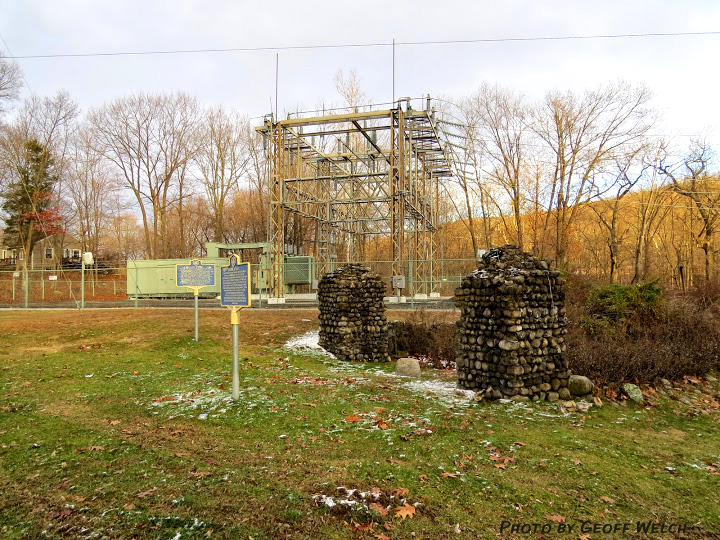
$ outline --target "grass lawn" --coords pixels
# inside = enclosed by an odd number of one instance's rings
[[[554,403],[476,403],[453,392],[454,373],[427,369],[420,383],[394,377],[392,364],[345,364],[316,353],[281,348],[285,340],[317,328],[317,312],[293,310],[243,311],[240,318],[241,394],[238,402],[230,401],[231,335],[229,311],[201,311],[200,343],[194,343],[191,310],[101,310],[0,312],[0,537],[5,538],[405,538],[541,538],[544,525],[547,538],[675,538],[669,527],[685,524],[684,538],[720,538],[720,438],[717,384],[689,380],[681,385],[685,403],[649,393],[653,406],[643,408],[630,403],[591,408],[587,413],[562,413]],[[533,527],[535,532],[514,534],[511,525]],[[637,521],[656,531],[637,532]],[[615,526],[614,532],[602,533],[602,525]]]

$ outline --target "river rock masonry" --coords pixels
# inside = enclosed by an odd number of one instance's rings
[[[481,258],[477,270],[463,280],[461,286],[455,290],[455,303],[462,310],[458,325],[457,370],[459,387],[481,391],[488,399],[510,398],[553,401],[570,395],[567,389],[569,374],[565,353],[566,319],[562,287],[564,280],[559,271],[551,269],[549,261],[538,259],[514,246],[506,246],[490,250]]]
[[[379,275],[359,264],[348,264],[335,271],[325,274],[319,282],[318,291],[319,315],[319,345],[341,360],[360,362],[382,362],[389,361],[389,326],[386,318],[384,305],[385,285]]]

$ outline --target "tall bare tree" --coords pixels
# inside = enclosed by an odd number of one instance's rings
[[[702,229],[696,234],[705,257],[704,271],[706,280],[712,279],[717,273],[715,258],[714,233],[720,218],[720,191],[711,188],[711,180],[717,180],[716,176],[710,170],[712,156],[708,144],[704,141],[694,140],[686,157],[673,163],[668,155],[659,162],[659,171],[668,181],[671,189],[691,201],[702,224]]]
[[[147,256],[166,259],[170,251],[168,232],[168,213],[187,193],[185,189],[187,167],[197,148],[196,130],[198,121],[198,107],[196,99],[182,93],[155,95],[141,94],[121,98],[90,113],[89,122],[94,126],[96,147],[118,170],[137,202],[142,221]]]
[[[645,174],[648,167],[636,169],[642,162],[638,152],[623,157],[622,161],[615,161],[616,171],[607,185],[595,185],[598,195],[598,200],[589,206],[595,213],[601,227],[605,230],[609,259],[609,267],[608,271],[609,283],[614,284],[616,280],[620,256],[620,245],[627,230],[621,230],[620,220],[621,202],[641,180]]]
[[[497,184],[503,191],[511,208],[512,226],[508,232],[515,237],[514,242],[523,250],[525,246],[523,220],[523,203],[527,189],[521,184],[525,174],[527,156],[530,152],[529,139],[532,133],[528,121],[529,110],[521,95],[495,85],[484,84],[477,92],[473,93],[465,103],[465,107],[471,111],[471,116],[475,119],[474,126],[478,133],[476,137],[483,146],[485,159],[484,178]],[[499,211],[503,205],[502,201],[497,201]]]
[[[649,110],[650,92],[643,87],[634,87],[624,81],[586,92],[581,96],[571,93],[550,92],[536,112],[533,121],[533,129],[545,144],[547,157],[552,168],[550,201],[556,224],[556,262],[560,268],[567,268],[569,232],[576,218],[578,209],[594,196],[596,182],[617,157],[640,145],[653,123],[653,116]]]
[[[663,194],[659,188],[658,160],[662,145],[657,145],[644,159],[644,174],[639,183],[636,197],[633,205],[635,210],[633,218],[629,220],[630,227],[635,229],[635,236],[633,254],[633,275],[631,283],[635,284],[647,280],[650,263],[650,250],[656,231],[672,207],[668,204],[663,204]]]
[[[213,237],[214,242],[228,241],[225,237],[225,211],[228,195],[234,190],[238,189],[238,184],[247,169],[250,158],[248,139],[251,137],[248,118],[236,114],[227,112],[221,106],[207,112],[199,134],[200,139],[197,153],[194,161],[200,171],[201,183],[212,213]]]
[[[107,161],[94,148],[92,129],[86,124],[77,135],[70,161],[70,173],[66,182],[67,196],[72,204],[74,218],[74,227],[81,242],[83,251],[89,251],[97,253],[104,243],[102,236],[109,228],[109,224],[118,208],[118,199],[119,181],[110,169]]]

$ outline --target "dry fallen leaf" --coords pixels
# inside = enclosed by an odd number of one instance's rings
[[[442,477],[447,478],[457,478],[457,474],[452,473],[448,472],[444,472],[443,474],[442,472]]]
[[[558,523],[565,523],[566,519],[564,516],[560,515],[546,515],[545,518],[551,521]]]
[[[613,499],[609,497],[605,496],[601,496],[600,498],[601,500],[610,504],[615,504],[616,501]]]
[[[105,446],[102,446],[97,445],[93,446],[90,446],[89,449],[91,451],[103,451],[105,450]]]
[[[368,506],[370,509],[375,511],[382,516],[384,516],[388,514],[388,510],[384,507],[381,505],[377,503],[370,503]]]
[[[148,490],[137,494],[137,497],[140,498],[144,498],[156,491],[157,491],[158,488],[156,487],[153,488]]]
[[[392,493],[397,496],[401,496],[399,497],[405,496],[409,494],[409,489],[407,488],[398,488],[394,490],[393,489]]]
[[[360,420],[361,419],[357,416],[353,414],[352,414],[348,416],[347,416],[345,420],[350,423],[359,422]]]
[[[416,511],[415,507],[409,504],[405,503],[402,507],[397,507],[395,510],[395,518],[400,517],[404,520],[405,518],[409,518],[413,517]]]
[[[128,503],[130,504],[126,504],[123,508],[126,510],[131,510],[135,509],[135,505],[132,503]]]

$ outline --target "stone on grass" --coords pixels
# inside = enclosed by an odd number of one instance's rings
[[[569,389],[565,387],[558,389],[558,391],[559,399],[564,400],[570,400],[571,398],[571,393]]]
[[[400,376],[413,377],[417,378],[421,377],[421,372],[420,365],[418,359],[412,358],[400,358],[397,360],[396,371],[396,375]]]
[[[583,376],[577,375],[572,375],[569,377],[568,386],[571,394],[575,396],[583,396],[591,393],[594,387],[594,383],[588,378]]]
[[[642,404],[644,402],[644,398],[640,389],[637,385],[629,383],[625,383],[622,387],[625,394],[633,401],[638,404]]]
[[[584,413],[588,412],[589,408],[593,405],[592,404],[582,401],[584,402],[577,402],[576,406],[578,411],[579,412]]]

